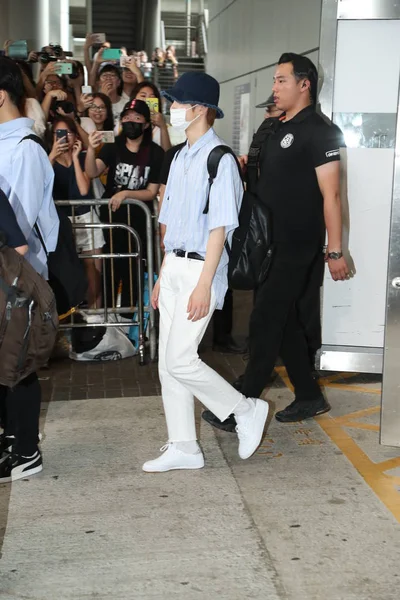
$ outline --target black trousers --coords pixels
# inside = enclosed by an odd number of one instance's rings
[[[321,251],[320,247],[308,245],[296,245],[278,244],[275,249],[275,253],[268,277],[262,286],[258,289],[252,314],[250,318],[249,337],[249,361],[244,375],[243,392],[246,396],[259,397],[268,381],[279,355],[283,360],[298,400],[316,400],[322,392],[312,375],[305,329],[299,317],[298,304],[305,292],[316,261],[320,259]],[[315,293],[311,295],[315,304]]]
[[[19,383],[15,388],[11,389],[1,386],[0,391],[1,416],[2,424],[5,434],[15,436],[16,440],[16,452],[25,456],[31,456],[36,452],[37,448],[39,432],[39,424],[41,397],[41,390],[37,375],[33,373]]]
[[[224,343],[231,334],[233,326],[233,293],[231,289],[228,289],[225,296],[224,304],[222,310],[216,310],[213,315],[213,343]]]
[[[297,303],[298,314],[300,322],[303,327],[307,341],[309,356],[314,360],[316,352],[321,348],[322,342],[321,311],[321,287],[323,283],[324,272],[325,266],[324,255],[321,250],[317,255],[308,274],[306,286],[302,294]]]

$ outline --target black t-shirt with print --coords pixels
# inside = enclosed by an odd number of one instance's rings
[[[97,158],[103,161],[108,168],[107,184],[104,197],[109,198],[120,190],[142,190],[147,188],[148,184],[153,183],[160,184],[160,173],[163,160],[164,152],[162,148],[153,142],[148,146],[140,149],[137,153],[131,152],[126,146],[125,139],[120,136],[116,138],[115,144],[104,144]]]
[[[339,148],[344,146],[343,134],[338,127],[325,121],[315,110],[312,105],[300,111],[294,118],[286,122],[281,122],[276,132],[268,137],[261,152],[260,159],[260,174],[257,187],[257,194],[261,201],[269,207],[272,215],[272,235],[275,242],[295,245],[301,243],[316,245],[324,243],[325,229],[323,207],[323,198],[318,183],[316,168],[329,162],[340,160]]]

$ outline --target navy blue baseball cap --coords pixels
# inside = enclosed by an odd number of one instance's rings
[[[216,110],[216,118],[220,119],[224,117],[224,113],[218,106],[220,91],[220,86],[216,79],[206,73],[192,72],[186,72],[180,77],[172,88],[160,93],[171,102],[175,101],[181,104],[202,105]]]

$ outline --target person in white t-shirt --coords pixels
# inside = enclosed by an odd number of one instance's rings
[[[118,134],[119,130],[119,123],[120,115],[126,103],[130,99],[127,95],[123,93],[123,83],[120,71],[115,65],[107,64],[99,71],[98,82],[98,91],[108,96],[112,104],[112,108],[115,125],[115,133]]]

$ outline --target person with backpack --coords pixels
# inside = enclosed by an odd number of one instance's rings
[[[46,153],[39,143],[32,136],[32,120],[21,117],[20,109],[24,100],[24,88],[21,73],[17,65],[11,60],[5,57],[0,57],[0,168],[1,186],[13,210],[20,229],[27,242],[29,250],[24,256],[37,273],[47,279],[48,273],[46,252],[36,232],[40,233],[48,252],[53,251],[57,245],[59,221],[52,196],[54,174]],[[35,474],[42,470],[42,457],[38,446],[41,391],[37,375],[33,372],[15,386],[6,390],[5,397],[5,435],[1,438],[0,459],[0,483],[9,482]]]
[[[232,335],[233,323],[233,292],[229,287],[225,296],[223,308],[214,312],[212,322],[213,333],[212,346],[213,351],[231,354],[244,354],[247,348],[238,344]],[[181,143],[173,147],[166,151],[164,158],[160,176],[159,211],[161,209],[164,198],[165,190],[170,170],[171,165],[176,153],[181,150],[185,143]],[[164,247],[165,226],[160,225],[160,239],[163,251]]]
[[[152,306],[160,310],[159,373],[168,431],[168,443],[161,449],[163,454],[154,460],[147,461],[142,467],[145,472],[161,472],[177,469],[198,469],[204,467],[204,457],[197,440],[194,410],[194,396],[222,420],[232,413],[236,416],[239,441],[239,456],[243,459],[249,458],[260,444],[268,412],[268,404],[261,399],[245,397],[202,361],[198,354],[198,347],[214,311],[222,308],[228,286],[227,275],[228,255],[223,245],[231,242],[233,230],[238,226],[238,216],[243,194],[243,187],[236,159],[228,154],[222,156],[213,185],[209,185],[208,156],[223,144],[212,127],[215,119],[224,117],[219,106],[219,83],[206,73],[187,72],[183,75],[171,89],[163,93],[171,103],[171,125],[186,133],[187,143],[175,156],[171,166],[159,220],[166,228],[164,242],[166,251],[160,275],[153,289]]]

